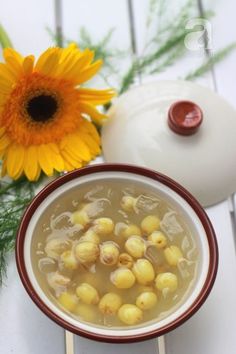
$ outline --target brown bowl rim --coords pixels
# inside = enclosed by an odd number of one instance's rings
[[[199,309],[206,299],[210,292],[214,283],[216,277],[218,265],[218,249],[215,232],[212,225],[207,215],[197,200],[181,185],[170,178],[156,171],[134,165],[122,164],[98,164],[85,167],[68,173],[54,180],[41,190],[33,199],[23,215],[17,234],[16,241],[16,260],[18,272],[25,288],[31,298],[38,307],[52,320],[67,330],[81,336],[94,340],[113,343],[130,343],[149,339],[160,336],[176,328],[187,320]],[[44,199],[52,192],[63,184],[77,178],[94,173],[101,172],[107,172],[109,171],[132,173],[153,179],[169,187],[182,197],[193,209],[200,219],[206,233],[209,246],[210,254],[209,270],[203,288],[193,303],[183,314],[173,321],[159,329],[150,331],[150,332],[127,336],[121,336],[103,335],[87,331],[69,323],[57,315],[47,306],[42,301],[34,289],[27,274],[26,267],[24,260],[24,242],[27,228],[33,214]],[[93,329],[96,333],[96,328]]]

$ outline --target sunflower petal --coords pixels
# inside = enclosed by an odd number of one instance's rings
[[[24,171],[26,176],[30,181],[34,181],[37,180],[38,170],[40,170],[39,163],[38,164],[37,147],[33,145],[29,147],[25,150],[25,152]]]
[[[88,147],[83,141],[80,136],[80,134],[70,134],[70,135],[66,137],[67,145],[66,143],[65,150],[68,151],[76,160],[83,161],[90,161],[91,159],[91,155]]]
[[[4,177],[7,173],[6,164],[6,160],[4,160],[2,165],[1,172],[1,177]]]
[[[35,71],[40,71],[40,70],[42,66],[43,64],[44,66],[45,61],[48,57],[51,52],[54,51],[54,48],[49,48],[41,54],[36,63],[35,67]]]
[[[58,154],[60,153],[58,145],[55,143],[49,143],[46,145],[48,145],[53,153]]]
[[[17,52],[14,50],[10,48],[6,48],[3,52],[4,58],[6,62],[7,67],[13,72],[16,77],[17,77],[23,73],[22,68],[23,57]]]
[[[67,48],[62,49],[59,62],[58,71],[59,75],[61,72],[62,74],[68,71],[82,55],[82,53],[74,44],[70,44]]]
[[[9,70],[6,64],[0,63],[0,77],[4,79],[12,85],[14,82],[15,84],[16,78],[13,73]]]
[[[5,104],[8,97],[8,95],[6,94],[0,93],[0,107],[3,107]]]
[[[79,135],[81,136],[81,137],[87,146],[88,146],[90,150],[93,155],[93,157],[100,154],[101,152],[101,150],[99,144],[88,134],[84,133]]]
[[[80,79],[81,71],[82,71],[89,66],[88,65],[92,62],[94,56],[94,52],[90,51],[89,49],[85,49],[85,51],[80,55],[78,55],[74,58],[76,59],[75,61],[73,57],[69,60],[71,61],[67,63],[67,68],[64,68],[64,70],[60,70],[58,76],[66,79],[69,80],[76,82]]]
[[[37,69],[34,70],[37,71],[45,75],[53,76],[56,73],[59,59],[59,50],[54,50],[56,51],[51,52],[45,59]]]
[[[3,78],[0,75],[0,93],[3,94],[11,94],[9,93],[13,90],[12,89],[13,86],[11,82],[7,81]]]
[[[4,127],[0,127],[0,138],[5,132],[5,128]]]
[[[56,70],[55,65],[55,63],[58,63],[59,58],[60,48],[50,48],[48,49],[42,53],[37,62],[35,66],[35,72],[40,72],[46,75],[49,73],[51,74],[51,70]]]
[[[90,116],[91,119],[96,123],[100,125],[107,119],[107,117],[106,115],[99,112],[95,107],[88,103],[82,102],[80,102],[79,107],[81,113],[84,113]]]
[[[66,151],[67,150],[62,150],[61,153],[64,159],[65,167],[66,170],[68,170],[68,166],[72,166],[74,168],[70,169],[70,170],[81,167],[82,166],[82,162],[78,160],[77,160],[71,156],[70,152]]]
[[[26,75],[31,74],[33,70],[34,62],[35,59],[33,55],[31,55],[26,57],[25,56],[22,66],[23,66],[23,70]]]
[[[78,59],[80,56],[73,55],[71,52],[62,62],[60,58],[59,64],[57,68],[56,75],[57,77],[61,77],[63,78],[65,77],[65,73],[69,71],[74,65],[78,60]]]
[[[64,161],[64,165],[65,171],[69,172],[73,170],[74,170],[75,167],[69,163],[65,158]]]
[[[17,174],[15,174],[14,179],[16,180],[20,178],[23,174],[24,168],[24,166],[23,163]]]
[[[9,58],[13,58],[14,60],[20,64],[22,63],[23,59],[23,58],[20,53],[19,53],[15,50],[12,48],[6,48],[3,50],[3,54],[5,61],[8,61]]]
[[[11,142],[7,135],[5,133],[2,137],[1,135],[0,142],[0,151],[2,151],[6,150],[8,146],[9,146]]]
[[[74,149],[73,151],[73,147],[67,145],[63,151],[61,151],[66,153],[69,158],[70,156],[70,163],[75,165],[76,166],[77,161],[78,163],[82,163],[82,160],[78,155]]]
[[[83,121],[80,125],[80,131],[85,132],[87,134],[91,135],[96,142],[100,145],[100,136],[96,128],[93,123],[85,119],[83,119]]]
[[[50,152],[50,148],[45,144],[44,144],[37,146],[38,154],[38,160],[41,167],[41,168],[47,176],[51,176],[53,173],[53,164],[51,158]]]
[[[78,78],[77,80],[76,78],[76,83],[79,84],[80,84],[87,81],[93,77],[99,70],[101,67],[103,63],[103,61],[101,60],[97,60],[97,61],[87,68],[81,72]]]
[[[81,52],[78,47],[77,44],[72,42],[73,43],[70,43],[67,47],[62,49],[61,54],[60,64],[63,63],[64,60],[67,60],[68,57],[72,55],[77,56],[75,55],[80,55],[81,53]]]
[[[116,96],[115,95],[115,91],[111,89],[103,90],[98,90],[86,88],[79,88],[78,91],[79,97],[79,101],[88,102],[94,105],[97,105],[104,104],[110,101],[112,97]]]
[[[65,167],[64,166],[64,161],[59,152],[59,150],[56,144],[50,143],[48,144],[47,144],[50,149],[51,157],[51,159],[53,166],[56,171],[61,172],[63,171]]]
[[[7,162],[6,168],[7,166],[7,171],[8,175],[14,179],[18,176],[19,172],[22,171],[23,167],[24,160],[25,150],[23,146],[14,144],[15,145],[10,146],[7,153],[6,164]]]

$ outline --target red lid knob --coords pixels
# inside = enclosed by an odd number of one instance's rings
[[[169,109],[168,114],[168,124],[172,131],[178,134],[183,135],[190,135],[195,134],[201,124],[203,119],[203,115],[202,111],[198,105],[190,101],[178,101],[173,103]]]

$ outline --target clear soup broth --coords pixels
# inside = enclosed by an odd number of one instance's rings
[[[174,206],[166,202],[153,188],[139,182],[132,183],[128,180],[117,181],[109,180],[85,183],[61,195],[43,213],[35,228],[31,246],[31,258],[34,273],[41,288],[51,301],[72,317],[94,325],[117,328],[141,325],[149,321],[159,321],[175,311],[190,293],[196,279],[199,260],[196,241],[183,217]]]

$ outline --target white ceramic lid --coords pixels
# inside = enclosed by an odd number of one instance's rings
[[[105,160],[108,162],[127,163],[135,164],[153,169],[165,174],[177,181],[190,191],[204,206],[212,205],[226,198],[236,190],[236,111],[221,97],[209,89],[188,81],[159,81],[136,87],[119,97],[109,111],[110,118],[104,126],[102,132],[102,143]],[[196,109],[204,115],[202,123],[199,128],[200,121],[192,114],[196,124],[190,132],[193,135],[184,135],[174,132],[167,115],[172,105],[179,101],[191,101],[197,105]],[[181,128],[188,123],[186,119]]]

